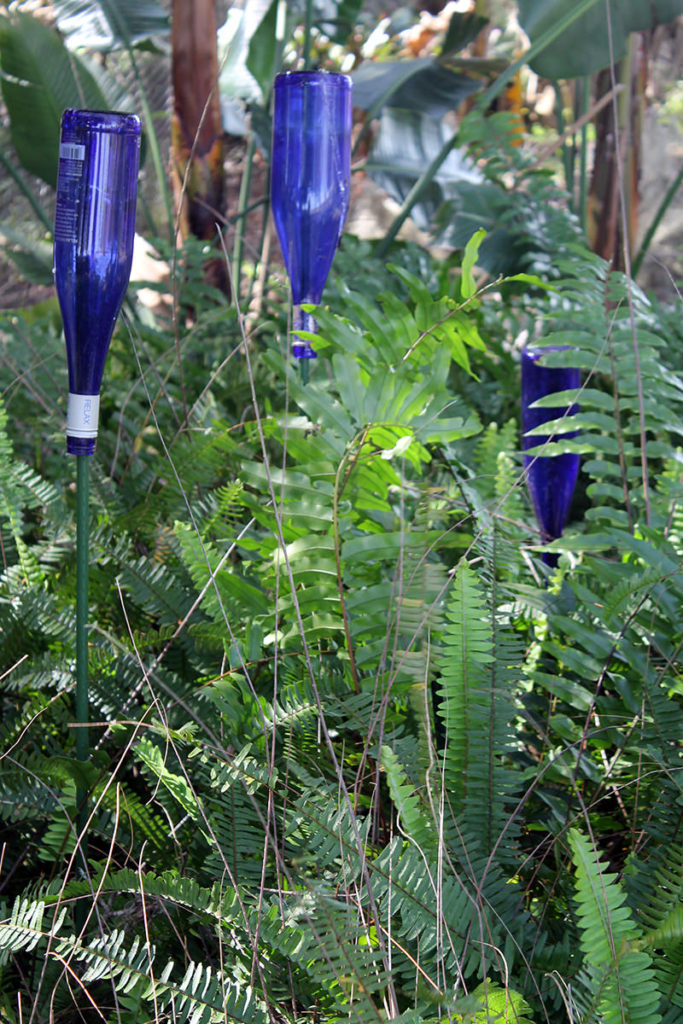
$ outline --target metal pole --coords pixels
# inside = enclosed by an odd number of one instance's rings
[[[88,709],[88,637],[87,633],[88,615],[89,526],[89,472],[90,456],[80,455],[76,457],[77,463],[77,529],[76,548],[77,570],[76,597],[76,721],[79,727],[76,733],[76,753],[78,761],[87,762],[89,757],[89,744],[87,728],[89,714]],[[78,788],[77,795],[78,816],[77,821],[79,833],[83,833],[87,819],[86,791]],[[82,847],[83,856],[87,857],[86,840],[83,836]]]
[[[311,70],[312,66],[312,33],[313,11],[313,0],[306,0],[303,46],[304,70]]]

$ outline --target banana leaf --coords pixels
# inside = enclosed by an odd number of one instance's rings
[[[66,49],[58,34],[33,17],[22,15],[0,19],[0,55],[2,95],[9,115],[11,140],[23,167],[29,172],[54,187],[57,177],[59,136],[61,115],[66,107],[82,107],[105,110],[109,105],[102,89],[83,61]]]
[[[543,49],[531,62],[532,69],[538,74],[551,79],[570,78],[591,74],[610,65],[611,60],[607,10],[604,0],[596,0],[595,5],[582,15],[554,42]],[[683,0],[608,0],[611,23],[612,51],[615,60],[621,59],[626,52],[628,36],[631,32],[651,30],[658,25],[667,24],[683,13]],[[532,43],[561,18],[567,16],[575,6],[577,0],[518,0],[519,22]]]
[[[117,49],[145,44],[151,40],[170,35],[170,24],[168,14],[156,0],[54,0],[53,4],[57,17],[57,24],[71,49],[83,48],[108,52]]]
[[[409,60],[389,61],[365,61],[352,75],[354,105],[375,115],[385,106],[418,112],[438,119],[458,107],[462,101],[482,87],[482,83],[474,78],[451,70],[430,57]]]
[[[373,142],[372,151],[365,168],[368,174],[398,203],[402,203],[422,172],[441,148],[451,130],[440,121],[416,111],[385,108],[380,117],[379,130]],[[459,150],[453,149],[413,210],[411,216],[419,228],[428,229],[437,210],[445,200],[457,196],[456,183],[464,181],[475,183],[482,182],[482,174]]]

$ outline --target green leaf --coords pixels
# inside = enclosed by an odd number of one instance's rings
[[[649,933],[645,937],[646,944],[656,947],[683,942],[683,904],[680,904],[672,910],[658,928]]]
[[[357,18],[363,6],[363,0],[322,0],[314,0],[314,22],[326,36],[336,43],[345,43],[356,26]],[[331,12],[331,7],[337,10]]]
[[[551,79],[572,78],[590,74],[610,65],[610,32],[608,26],[606,6],[604,0],[596,0],[595,5],[576,19],[559,38],[545,48],[531,63],[533,70],[540,75]],[[649,30],[659,24],[668,24],[681,14],[680,0],[610,0],[612,48],[615,61],[621,59],[626,51],[628,35],[632,32]],[[519,19],[532,44],[549,28],[575,8],[577,0],[518,0]]]
[[[465,247],[461,268],[460,291],[463,299],[469,299],[476,293],[476,284],[473,274],[473,270],[476,263],[480,247],[486,235],[486,230],[480,229],[472,235]]]
[[[381,113],[379,126],[366,167],[372,178],[398,202],[403,202],[423,172],[452,135],[450,128],[443,122],[418,109],[400,109],[392,105],[384,108]],[[444,201],[458,196],[458,185],[476,180],[479,188],[480,173],[458,149],[453,148],[423,192],[411,215],[418,226],[426,230],[431,229],[433,216]],[[472,230],[482,226],[483,220],[468,227],[462,246],[471,235]]]
[[[91,789],[97,782],[99,775],[99,770],[93,763],[77,761],[78,759],[57,755],[46,759],[44,766],[46,777],[56,781],[64,787],[68,781],[73,781],[78,787],[87,790]]]
[[[149,740],[143,738],[136,746],[135,752],[151,772],[171,794],[180,805],[184,811],[194,819],[199,819],[199,807],[192,791],[185,777],[169,770],[166,766],[165,760],[160,748]]]
[[[68,51],[57,34],[39,21],[27,15],[0,19],[0,62],[2,66],[2,94],[9,113],[11,138],[19,159],[26,170],[52,186],[56,186],[61,115],[67,107],[106,109],[108,105],[100,88],[80,59]]]
[[[284,44],[290,37],[296,25],[301,23],[305,16],[305,5],[302,1],[282,4],[281,0],[273,0],[250,39],[246,61],[247,68],[258,84],[265,99],[270,93],[274,77],[280,69]],[[344,43],[354,29],[363,0],[313,0],[313,22],[332,41]],[[279,24],[284,9],[286,25]]]
[[[449,70],[430,57],[424,57],[411,60],[393,61],[365,61],[352,75],[354,105],[375,115],[386,105],[403,110],[409,110],[437,118],[456,108],[468,96],[481,88],[481,84],[471,77]]]
[[[277,27],[279,0],[273,0],[250,40],[246,61],[247,68],[258,84],[264,97],[269,95],[273,79],[279,67],[282,42],[277,35]]]
[[[6,244],[4,252],[7,258],[11,260],[25,279],[31,282],[45,286],[52,286],[54,282],[52,267],[53,263],[53,247],[49,242],[41,240],[34,240],[27,234],[26,230],[18,231],[6,225],[0,225],[0,241]]]
[[[458,53],[474,41],[479,34],[488,23],[488,18],[471,11],[464,13],[456,10],[451,16],[442,47],[441,56]]]
[[[514,282],[518,282],[528,284],[534,287],[549,291],[554,291],[553,286],[548,282],[544,281],[535,274],[518,273],[505,278],[503,283]]]
[[[457,249],[464,248],[474,232],[484,229],[486,233],[479,255],[479,265],[493,274],[515,274],[520,264],[520,254],[524,249],[524,240],[514,221],[514,198],[497,184],[489,181],[475,182],[463,175],[449,187],[448,201],[439,212],[437,224],[440,230],[439,239]]]
[[[472,994],[484,1008],[483,1012],[477,1013],[473,1024],[486,1024],[490,1021],[495,1021],[499,1024],[533,1024],[531,1017],[532,1009],[521,994],[511,989],[503,989],[492,981],[488,980],[479,984]]]
[[[398,813],[403,834],[420,848],[428,848],[434,844],[434,829],[418,799],[414,786],[407,777],[404,769],[394,751],[387,744],[381,747],[381,766],[386,774],[391,796]]]
[[[634,1024],[659,1024],[662,1015],[658,1012],[659,996],[651,959],[647,954],[636,951],[638,930],[626,902],[626,895],[615,874],[607,872],[590,842],[575,829],[569,829],[569,839],[576,871],[576,893],[582,947],[589,969],[585,982],[605,1024],[619,1024],[624,1021]]]
[[[71,48],[108,51],[125,47],[138,45],[151,39],[169,35],[170,23],[168,14],[156,0],[54,0],[53,6],[57,15],[57,25]]]

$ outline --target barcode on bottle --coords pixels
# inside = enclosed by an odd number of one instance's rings
[[[85,146],[80,144],[68,143],[62,142],[60,145],[60,149],[59,153],[60,159],[83,161],[85,157]]]

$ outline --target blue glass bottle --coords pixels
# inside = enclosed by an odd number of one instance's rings
[[[299,309],[302,303],[319,304],[343,228],[349,206],[352,109],[352,82],[346,75],[317,71],[280,73],[275,79],[271,178],[271,200],[274,219],[291,285],[294,308],[294,330],[316,331],[315,318]],[[315,358],[316,353],[309,343],[295,340],[292,353],[299,358]]]
[[[66,343],[69,379],[66,435],[69,454],[92,455],[95,449],[101,381],[113,329],[127,289],[132,262],[141,128],[139,118],[134,114],[66,109],[62,119],[54,235],[54,272]]]
[[[568,518],[579,470],[580,456],[574,452],[549,456],[537,455],[524,457],[529,492],[544,544],[561,537]],[[550,367],[543,364],[542,357],[549,352],[565,350],[567,346],[548,346],[541,349],[529,346],[522,351],[521,363],[522,418],[523,451],[545,444],[551,437],[538,435],[526,436],[527,431],[564,415],[578,413],[578,405],[543,408],[530,408],[539,399],[558,392],[578,389],[580,385],[580,372],[577,368]],[[557,565],[557,555],[547,552],[542,555],[543,562],[551,566]],[[570,439],[577,436],[578,431],[561,433],[561,439]]]

